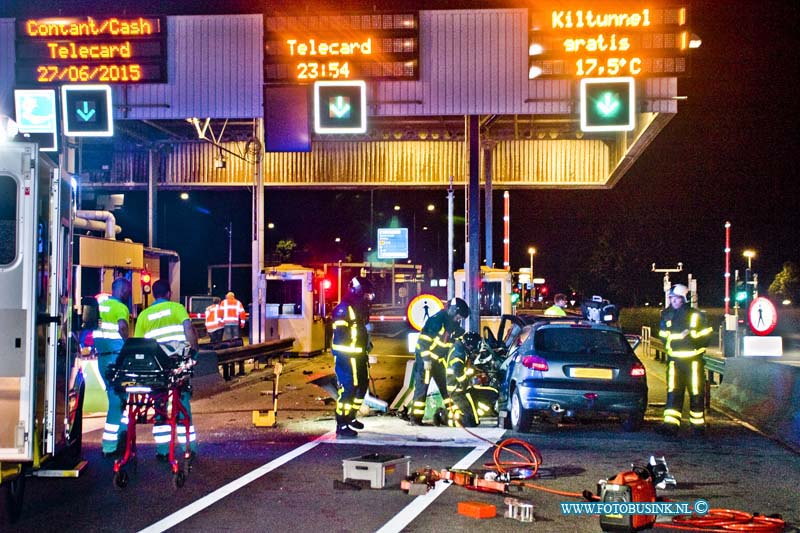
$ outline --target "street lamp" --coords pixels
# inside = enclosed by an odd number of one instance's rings
[[[532,308],[535,301],[535,295],[536,293],[534,279],[534,256],[536,253],[536,247],[529,247],[528,252],[530,256],[530,268],[531,290],[531,306]]]
[[[744,250],[743,255],[747,259],[748,265],[748,269],[751,269],[751,262],[753,257],[755,257],[756,253],[754,250],[747,249],[749,250]]]

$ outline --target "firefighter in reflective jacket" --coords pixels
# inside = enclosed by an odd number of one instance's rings
[[[114,280],[112,284],[112,295],[98,304],[99,316],[98,328],[93,332],[94,346],[97,351],[98,367],[105,384],[108,403],[107,415],[101,440],[103,457],[111,457],[117,454],[118,446],[118,437],[127,430],[127,413],[122,411],[126,398],[115,391],[106,374],[109,365],[115,362],[121,348],[129,335],[129,317],[130,313],[127,302],[131,295],[131,284],[129,280],[121,277]]]
[[[494,408],[498,395],[498,390],[492,387],[472,383],[476,373],[470,363],[471,355],[478,351],[481,340],[480,335],[474,332],[468,332],[454,342],[447,359],[446,377],[448,394],[452,400],[451,408],[448,413],[448,425],[452,427],[476,427],[480,422],[480,417],[489,416],[494,412]]]
[[[428,386],[432,377],[441,394],[445,410],[450,412],[452,402],[447,391],[446,374],[447,357],[453,345],[453,340],[464,334],[463,328],[459,325],[459,321],[468,318],[470,314],[469,306],[462,298],[453,298],[448,302],[446,307],[429,318],[422,327],[415,349],[414,382],[414,389],[412,409],[410,415],[410,422],[414,425],[421,425],[425,410]]]
[[[169,301],[171,294],[169,283],[165,280],[157,280],[152,287],[152,292],[155,299],[152,305],[141,312],[137,318],[134,336],[154,339],[160,344],[182,343],[187,344],[196,352],[198,348],[198,338],[185,307],[179,303]],[[153,436],[156,443],[156,449],[157,457],[161,460],[166,460],[171,438],[171,427],[162,420],[156,420],[153,429]],[[180,400],[187,412],[190,424],[188,436],[192,453],[196,452],[196,434],[192,419],[190,404],[191,392],[186,388],[181,392]],[[178,419],[177,434],[178,444],[185,445],[187,437],[182,421]]]
[[[704,402],[705,390],[704,353],[713,329],[708,326],[703,312],[690,308],[687,304],[688,287],[678,283],[668,291],[669,306],[662,311],[659,335],[664,341],[668,356],[667,379],[667,398],[664,413],[664,422],[660,429],[663,434],[675,435],[680,428],[684,396],[684,389],[688,389],[690,401],[689,420],[694,432],[701,435],[705,430]]]
[[[347,292],[340,303],[332,311],[332,334],[331,349],[335,359],[335,371],[339,385],[336,407],[336,433],[338,438],[353,438],[358,436],[357,430],[363,429],[364,425],[355,418],[362,404],[368,388],[369,377],[368,364],[368,353],[371,348],[368,326],[370,302],[375,298],[371,283],[364,276],[357,276],[350,281]]]

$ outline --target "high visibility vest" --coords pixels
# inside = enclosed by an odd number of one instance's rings
[[[118,352],[121,348],[124,342],[119,330],[119,321],[124,320],[127,324],[129,321],[129,309],[124,303],[114,297],[105,299],[98,307],[99,311],[99,321],[98,328],[94,330],[93,335],[96,351],[101,355]]]
[[[212,304],[206,308],[205,313],[205,324],[206,330],[210,333],[218,330],[224,327],[219,308],[218,304]]]
[[[217,305],[224,325],[235,325],[244,326],[245,312],[242,303],[236,299],[232,300],[225,299]]]
[[[354,307],[342,301],[334,310],[332,314],[332,342],[331,347],[334,354],[361,355],[367,352],[368,337],[364,321],[364,317],[359,316]]]
[[[189,320],[189,316],[183,305],[159,298],[155,303],[140,313],[135,327],[135,337],[153,338],[160,343],[174,341],[187,342],[183,327],[184,321]]]
[[[698,356],[704,353],[713,329],[707,325],[705,314],[696,310],[683,307],[676,310],[669,307],[662,312],[659,336],[665,340],[665,347],[669,356],[677,358],[686,358]]]

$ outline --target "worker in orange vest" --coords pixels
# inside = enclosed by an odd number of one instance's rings
[[[227,340],[241,337],[240,328],[243,328],[245,324],[245,312],[242,303],[236,299],[234,292],[228,292],[224,300],[219,305],[219,312],[222,318],[224,327],[223,334],[223,340]]]
[[[210,338],[211,342],[217,342],[222,341],[224,324],[223,325],[222,315],[219,308],[219,303],[214,303],[205,309],[205,326]]]

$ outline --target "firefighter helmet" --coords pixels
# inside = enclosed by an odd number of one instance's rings
[[[674,284],[670,289],[668,293],[668,297],[678,297],[682,298],[686,303],[689,290],[687,286],[682,284]]]
[[[462,298],[455,297],[448,301],[447,308],[448,312],[454,315],[457,314],[464,318],[464,319],[468,319],[470,315],[470,309],[467,303]]]
[[[357,276],[352,278],[348,285],[349,294],[355,297],[360,297],[366,300],[372,300],[374,297],[374,290],[371,282],[365,277],[361,276]]]

